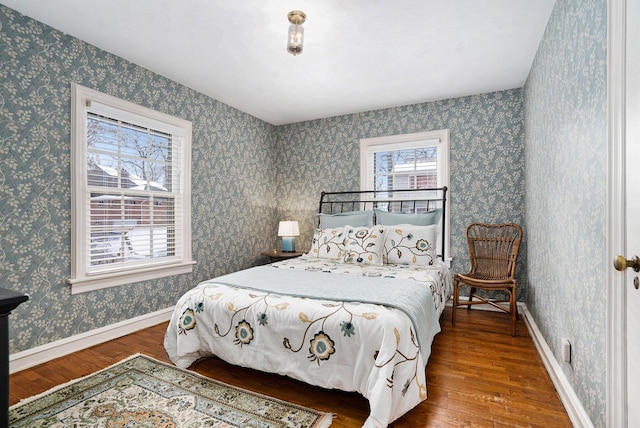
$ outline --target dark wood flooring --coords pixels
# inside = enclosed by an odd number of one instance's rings
[[[517,338],[510,336],[510,321],[507,315],[493,312],[459,310],[456,326],[451,326],[451,309],[447,307],[441,319],[442,331],[436,336],[427,368],[427,400],[393,423],[393,428],[434,427],[572,427],[571,423],[544,367],[523,321],[518,322]],[[76,378],[84,376],[113,364],[135,353],[141,353],[169,363],[163,347],[163,339],[167,324],[164,323],[118,339],[101,344],[14,374],[10,376],[10,404]],[[192,369],[201,374],[234,385],[301,405],[336,414],[332,428],[360,427],[368,414],[368,402],[358,394],[324,390],[284,377],[232,366],[216,358],[211,358],[197,363]]]

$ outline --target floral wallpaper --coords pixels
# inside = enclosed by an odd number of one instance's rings
[[[526,219],[525,223],[528,234],[527,282],[528,286],[527,304],[537,324],[596,427],[605,427],[606,367],[606,258],[606,127],[606,53],[607,33],[606,0],[563,0],[556,3],[524,90],[526,150]],[[561,342],[564,337],[572,342],[572,363],[562,363]]]
[[[273,196],[276,186],[276,140],[273,126],[36,21],[0,4],[0,286],[29,294],[31,299],[11,314],[10,352],[14,353],[172,306],[182,294],[199,281],[254,265],[262,261],[260,252],[273,246],[277,229]],[[192,274],[127,285],[73,296],[65,281],[70,275],[70,153],[71,81],[193,122],[192,206],[193,255],[197,263]]]

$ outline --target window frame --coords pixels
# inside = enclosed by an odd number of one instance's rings
[[[360,190],[374,190],[374,179],[375,175],[373,161],[375,152],[386,151],[394,151],[427,147],[437,147],[437,187],[446,187],[450,189],[450,134],[449,129],[438,130],[360,139]],[[449,266],[452,259],[450,252],[450,238],[451,234],[450,223],[450,195],[447,199],[447,208],[443,219],[445,230],[445,249],[444,260]]]
[[[192,259],[191,238],[191,147],[192,125],[190,121],[169,115],[72,83],[71,88],[71,252],[71,276],[67,280],[73,294],[192,272],[195,263]],[[181,139],[179,160],[171,166],[178,171],[179,179],[176,193],[180,195],[180,203],[175,214],[182,219],[175,231],[182,241],[177,253],[171,260],[119,266],[100,271],[90,269],[90,262],[91,204],[88,199],[92,193],[88,182],[87,159],[87,115],[93,102],[99,104],[101,109],[129,118],[162,131],[169,130],[172,135],[180,134]]]

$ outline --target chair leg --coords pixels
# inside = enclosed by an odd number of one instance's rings
[[[517,307],[516,296],[515,289],[510,291],[509,290],[510,298],[510,305],[511,315],[512,321],[511,334],[514,338],[516,335],[516,324],[518,316]]]
[[[455,325],[456,316],[456,312],[458,304],[458,296],[459,288],[458,279],[454,277],[453,299],[452,321],[452,325]]]
[[[472,301],[473,297],[473,296],[476,292],[477,291],[475,287],[470,287],[469,295],[468,300],[470,302]],[[467,305],[467,309],[470,310],[471,306],[472,305]]]

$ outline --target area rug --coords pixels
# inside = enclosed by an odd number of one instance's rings
[[[55,388],[37,396],[24,400],[10,408],[9,427],[120,427],[187,428],[206,427],[225,428],[229,427],[278,428],[293,427],[323,428],[331,425],[333,415],[320,412],[232,386],[205,377],[193,372],[138,354],[99,372]]]

